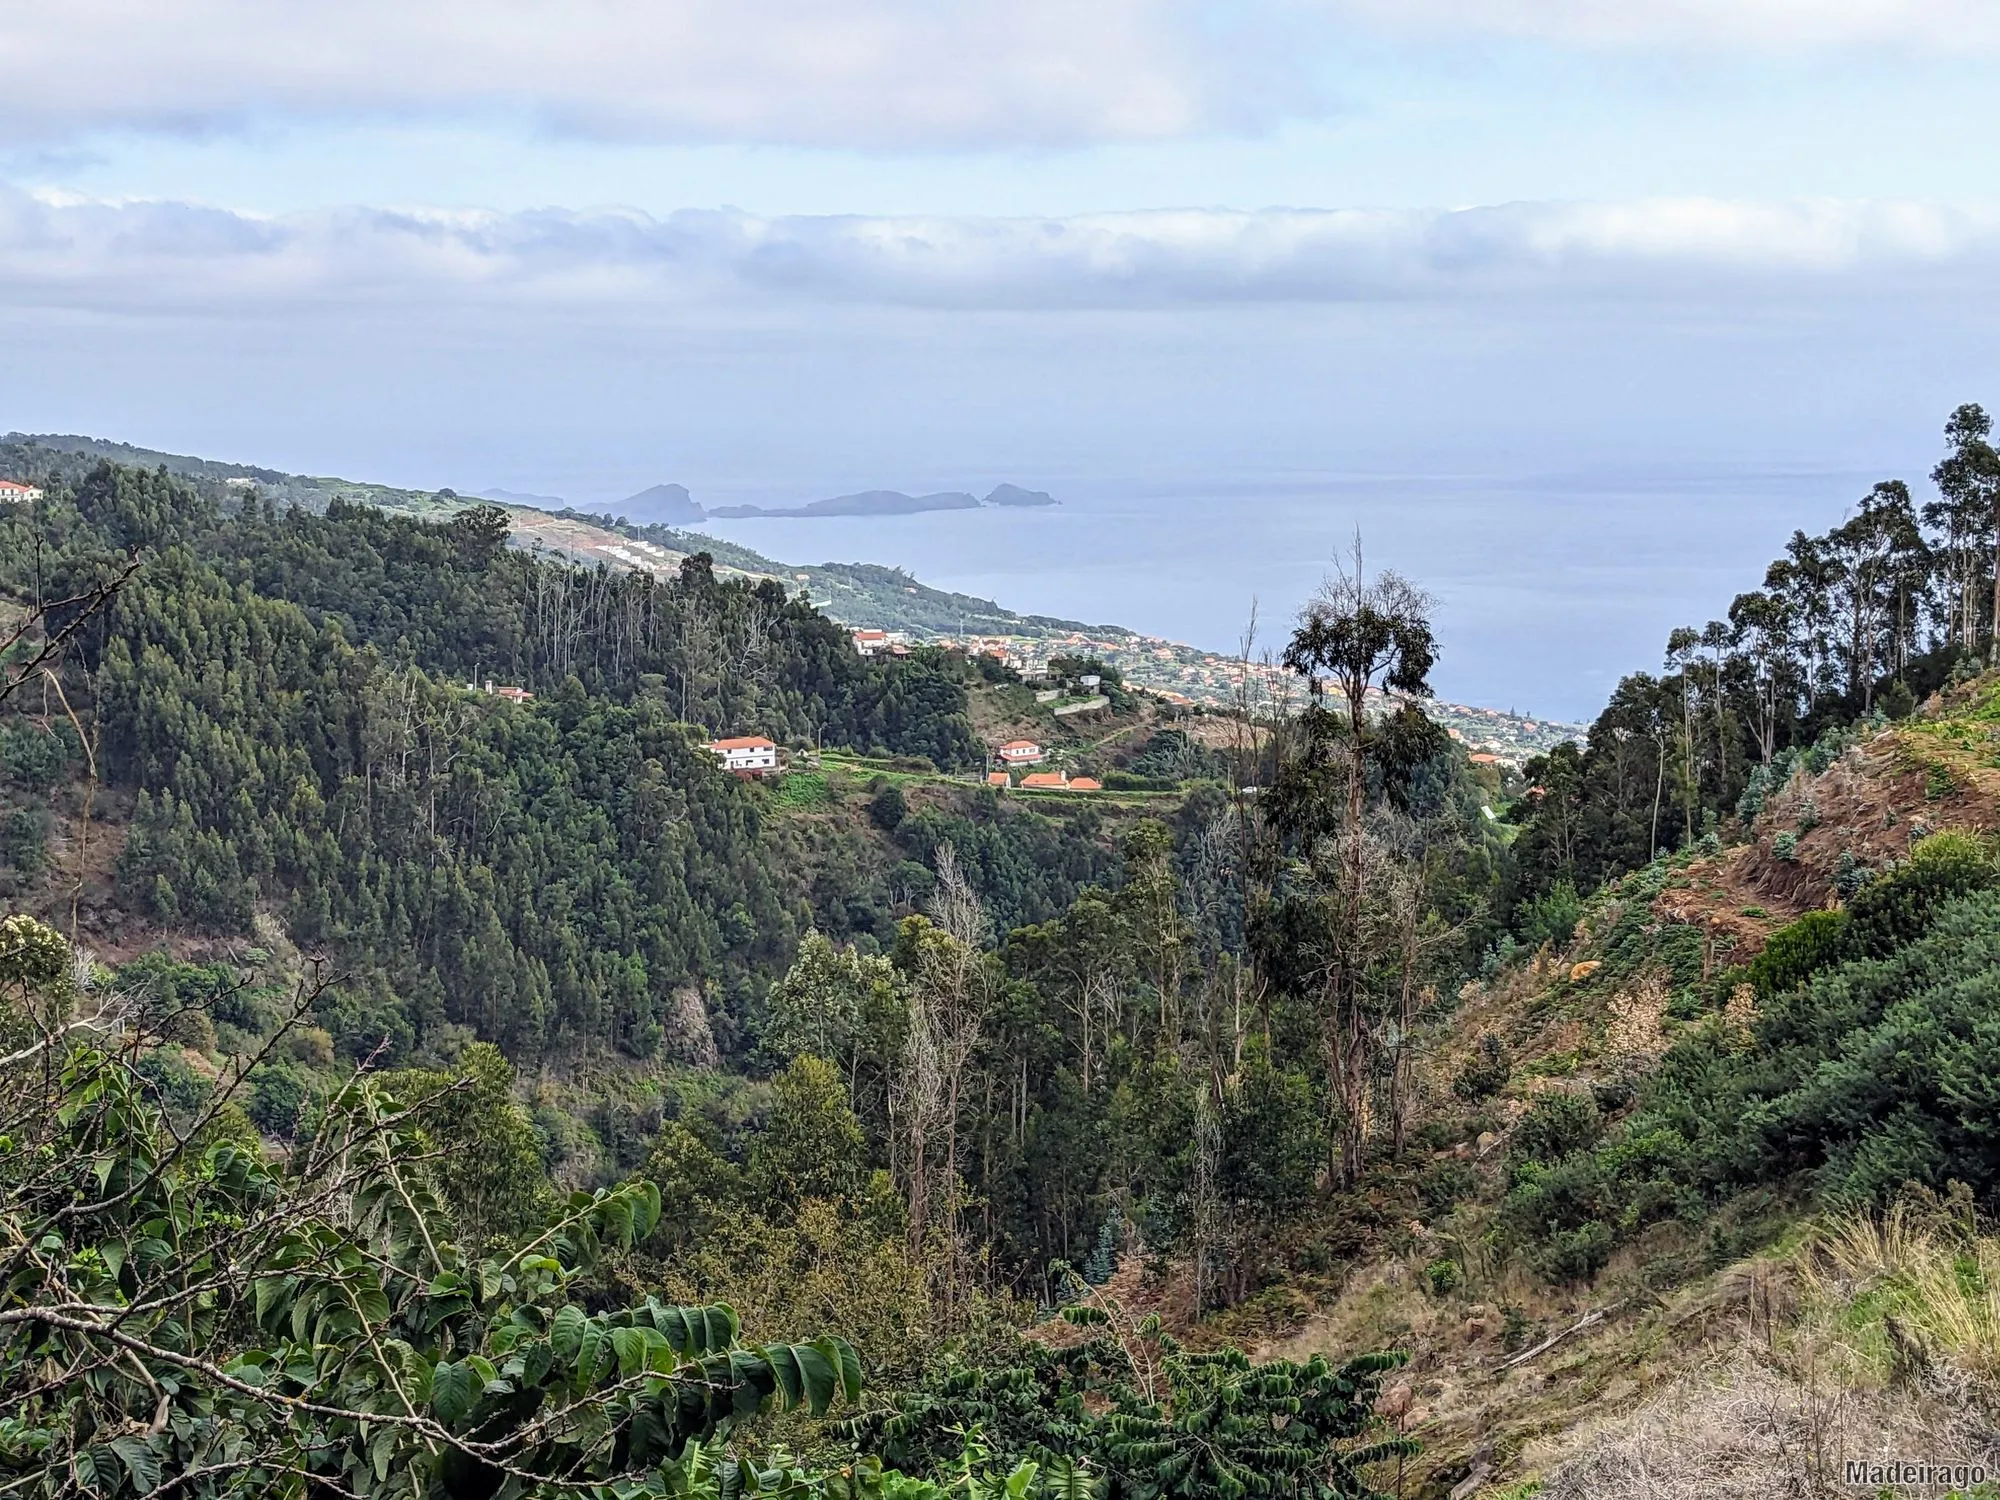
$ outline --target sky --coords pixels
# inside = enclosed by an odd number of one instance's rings
[[[1572,484],[1557,510],[1538,502],[1535,475],[1617,474],[1606,509],[1640,507],[1647,476],[1825,474],[1826,515],[1798,515],[1794,488],[1746,483],[1739,526],[1689,537],[1719,568],[1752,566],[1797,525],[1829,525],[1866,474],[1922,476],[1950,407],[1994,391],[2000,225],[2000,7],[1987,0],[1157,0],[367,0],[270,5],[267,0],[29,0],[0,13],[0,429],[85,432],[157,447],[420,486],[503,487],[601,503],[664,480],[715,498],[803,499],[861,487],[962,487],[1004,478],[1079,496],[1212,484],[1240,510],[1304,475],[1483,476],[1518,494],[1494,568],[1532,573],[1539,527],[1576,524]],[[1667,618],[1690,603],[1666,580],[1632,606]],[[1564,689],[1579,710],[1610,668],[1595,660]],[[1416,527],[1393,562],[1421,576],[1428,557]]]

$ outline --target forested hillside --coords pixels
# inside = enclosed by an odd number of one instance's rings
[[[1248,890],[1276,872],[1245,840],[1245,799],[1185,775],[1235,769],[1182,738],[1130,799],[1034,810],[937,773],[980,758],[966,709],[991,673],[940,653],[864,662],[841,630],[773,585],[718,581],[698,558],[667,583],[546,563],[505,548],[503,521],[476,509],[435,526],[335,503],[324,514],[219,505],[166,474],[99,465],[6,517],[9,590],[23,616],[5,707],[9,887],[79,945],[21,917],[10,931],[17,1065],[60,1064],[9,1127],[52,1151],[9,1180],[16,1244],[46,1244],[79,1128],[132,1191],[94,1204],[75,1234],[132,1238],[165,1201],[192,1215],[167,1257],[119,1252],[64,1293],[43,1261],[10,1291],[5,1328],[56,1331],[88,1402],[39,1403],[16,1335],[0,1371],[24,1403],[0,1450],[26,1479],[53,1452],[103,1490],[144,1489],[188,1469],[211,1491],[286,1473],[486,1494],[472,1474],[611,1477],[630,1466],[700,1482],[704,1449],[763,1404],[825,1406],[845,1343],[732,1351],[736,1314],[670,1311],[726,1299],[775,1337],[810,1340],[836,1325],[893,1402],[851,1429],[797,1429],[827,1459],[858,1443],[890,1464],[882,1493],[992,1470],[1022,1492],[1208,1493],[1294,1475],[1316,1495],[1361,1494],[1364,1469],[1412,1450],[1371,1438],[1370,1392],[1395,1358],[1258,1365],[1128,1323],[1055,1356],[1014,1331],[1037,1305],[1075,1300],[1137,1253],[1194,1255],[1208,1307],[1245,1291],[1234,1262],[1309,1203],[1332,1133],[1306,1074],[1275,1062],[1281,1002],[1254,978]],[[736,1396],[675,1418],[624,1405],[567,1333],[520,1360],[566,1296],[642,1303],[606,1327],[664,1331],[662,1375],[681,1359],[726,1359]],[[51,1312],[50,1295],[193,1307],[212,1256],[273,1275],[307,1242],[340,1246],[331,1283],[288,1269],[284,1296],[200,1314],[227,1362],[175,1366],[190,1324],[172,1315],[120,1340],[139,1383],[97,1374],[98,1324]],[[1465,870],[1480,797],[1436,732],[1402,735],[1389,792],[1437,821],[1442,863]],[[699,742],[715,730],[754,730],[847,753],[765,788],[726,777]],[[556,1396],[613,1424],[667,1423],[644,1442],[516,1443],[502,1389]],[[276,1429],[234,1372],[308,1359],[345,1372],[334,1386],[285,1377],[328,1425]],[[270,1230],[252,1246],[195,1251],[189,1235],[256,1202]],[[308,1174],[337,1161],[338,1197],[291,1201],[266,1152]],[[365,1436],[382,1399],[403,1403],[421,1461]],[[112,1440],[127,1403],[148,1401],[168,1372],[167,1420]],[[363,1167],[352,1155],[370,1120],[408,1120]],[[324,1320],[358,1268],[369,1289],[351,1319]],[[534,693],[519,705],[463,685],[493,677]],[[1256,733],[1243,775],[1279,763]],[[1337,761],[1330,712],[1310,754]],[[469,1325],[455,1278],[477,1264]],[[409,1351],[355,1361],[353,1340]]]
[[[1527,768],[1543,792],[1518,810],[1523,823],[1516,902],[1566,882],[1578,892],[1715,830],[1734,814],[1754,814],[1759,799],[1823,733],[1875,713],[1899,719],[1946,681],[1967,679],[1994,661],[1996,518],[2000,511],[2000,471],[1985,410],[1970,404],[1955,411],[1945,427],[1945,453],[1931,473],[1935,497],[1922,501],[1904,479],[1885,480],[1854,501],[1842,523],[1816,535],[1798,529],[1756,587],[1734,597],[1723,618],[1674,630],[1666,642],[1664,673],[1637,672],[1623,679],[1582,745],[1558,750]]]
[[[1351,563],[1302,612],[1282,657],[1300,707],[1256,722],[1156,718],[1109,676],[1105,719],[1060,748],[1115,783],[1088,795],[983,785],[981,735],[1039,708],[1008,669],[941,651],[863,660],[841,629],[776,583],[587,570],[507,548],[505,518],[476,507],[434,524],[343,503],[282,513],[115,464],[49,473],[45,500],[0,514],[13,640],[0,690],[6,1008],[8,1253],[0,1329],[0,1466],[27,1491],[147,1492],[183,1471],[207,1494],[311,1477],[357,1493],[554,1494],[571,1480],[665,1494],[1078,1495],[1603,1493],[1650,1462],[1671,1381],[1697,1408],[1715,1373],[1760,1382],[1787,1443],[1834,1392],[1870,1434],[1949,1387],[1967,1411],[2000,1410],[1989,1324],[1955,1314],[2000,1253],[1988,1236],[2000,766],[1990,523],[2000,475],[1981,412],[1954,414],[1932,504],[1887,483],[1833,531],[1800,535],[1723,623],[1672,635],[1664,675],[1628,678],[1589,735],[1508,776],[1473,764],[1421,708],[1441,652],[1421,589]],[[768,785],[722,775],[705,739],[761,731],[800,752]],[[1934,1423],[1941,1454],[1977,1447],[1976,1423]]]

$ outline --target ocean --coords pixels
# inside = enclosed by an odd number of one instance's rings
[[[1368,568],[1395,568],[1434,594],[1442,653],[1432,680],[1440,698],[1579,723],[1592,719],[1623,674],[1658,670],[1670,629],[1724,617],[1735,595],[1754,588],[1793,530],[1832,527],[1877,477],[1829,470],[1716,470],[1638,474],[1579,473],[1524,476],[1293,474],[1226,481],[1047,480],[1030,474],[967,478],[959,486],[983,493],[998,477],[1052,491],[1062,503],[1054,508],[936,512],[900,517],[752,518],[709,522],[702,529],[791,563],[870,562],[900,565],[929,585],[989,598],[1014,610],[1124,626],[1220,652],[1236,652],[1255,605],[1261,644],[1277,652],[1293,618],[1359,531]]]

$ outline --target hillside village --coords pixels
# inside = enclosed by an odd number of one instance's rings
[[[806,591],[814,604],[852,628],[857,647],[866,654],[931,645],[992,659],[1030,678],[1041,676],[1052,658],[1090,656],[1116,669],[1130,686],[1152,692],[1169,705],[1267,713],[1296,697],[1296,684],[1282,668],[1261,656],[1249,661],[1127,629],[1016,615],[986,601],[947,594],[896,573],[887,582],[850,568],[791,567],[695,534],[650,527],[651,539],[576,517],[513,509],[518,544],[617,568],[669,573],[692,548],[715,548],[718,570],[752,578],[771,577]],[[1429,700],[1425,711],[1467,748],[1513,766],[1583,732],[1580,725],[1536,719],[1502,710]],[[967,630],[951,622],[973,611],[991,628]]]
[[[1283,669],[1259,655],[1248,661],[1132,630],[1015,613],[988,601],[928,587],[898,570],[870,565],[789,565],[701,533],[507,502],[514,543],[528,552],[668,576],[696,549],[710,552],[720,575],[780,581],[856,632],[856,647],[866,652],[932,645],[998,660],[1029,677],[1040,675],[1050,658],[1088,656],[1116,669],[1130,686],[1155,693],[1169,705],[1267,713],[1296,692]],[[336,499],[373,505],[393,513],[437,519],[482,502],[450,490],[426,492],[162,453],[87,437],[14,434],[4,439],[30,457],[35,449],[158,467],[202,485],[320,512]],[[1514,767],[1582,733],[1582,726],[1433,699],[1426,710],[1458,743]]]

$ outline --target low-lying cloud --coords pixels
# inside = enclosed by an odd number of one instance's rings
[[[1454,210],[1195,210],[1112,213],[1053,219],[829,216],[759,217],[732,211],[685,211],[657,217],[634,211],[434,212],[361,208],[270,217],[180,203],[88,201],[0,189],[0,298],[50,305],[136,308],[468,301],[619,307],[823,302],[958,309],[1149,308],[1260,303],[1610,295],[1715,296],[1862,291],[1991,270],[2000,247],[2000,213],[1988,208],[1877,201],[1749,203],[1694,198],[1604,203],[1524,203]]]
[[[1460,46],[1469,37],[1519,35],[1567,46],[1659,46],[1779,53],[1818,48],[1888,48],[1957,55],[2000,47],[2000,11],[1988,0],[1252,0],[1220,6],[1209,0],[519,0],[358,0],[303,4],[253,0],[68,0],[0,7],[0,145],[46,145],[106,131],[202,133],[298,121],[524,117],[550,130],[593,138],[933,150],[1083,145],[1251,129],[1326,112],[1328,65],[1381,34]]]
[[[1223,31],[1203,22],[1200,0],[703,0],[366,0],[297,4],[256,0],[69,0],[0,10],[0,141],[41,142],[106,128],[204,132],[264,120],[522,114],[549,129],[600,138],[925,148],[1049,145],[1169,137],[1208,127],[1254,124],[1301,104],[1301,77],[1252,11]]]

